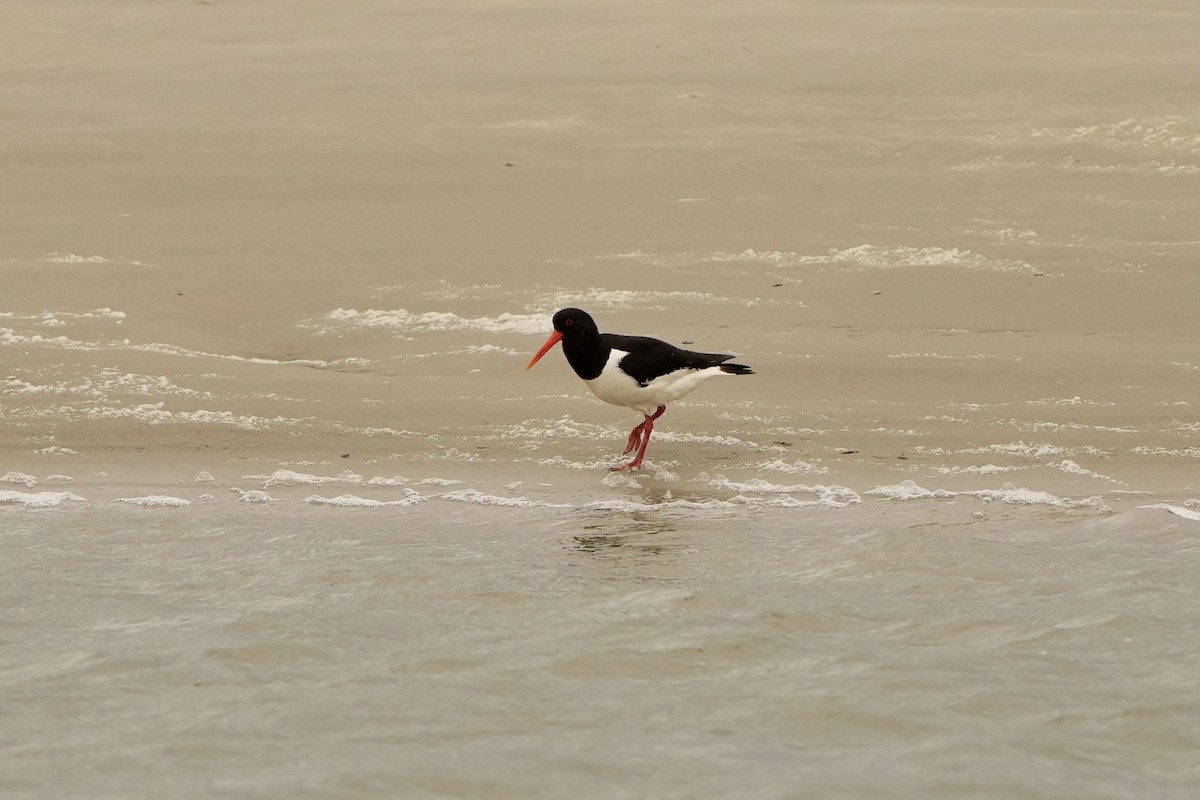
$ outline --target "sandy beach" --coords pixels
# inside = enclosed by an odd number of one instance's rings
[[[5,41],[6,179],[2,188],[4,461],[16,470],[192,477],[199,468],[233,477],[292,461],[378,471],[455,450],[477,456],[508,484],[530,440],[496,432],[562,417],[615,429],[610,445],[588,441],[587,460],[609,458],[634,420],[587,397],[561,360],[522,372],[559,306],[589,308],[605,328],[739,353],[759,375],[704,390],[668,413],[659,430],[740,440],[733,448],[659,445],[651,458],[702,471],[780,458],[826,467],[831,480],[856,486],[905,478],[953,489],[973,481],[933,470],[991,466],[1020,469],[1017,483],[1088,493],[1119,486],[1175,496],[1196,492],[1198,349],[1200,128],[1189,81],[1196,14],[1184,6],[938,6],[823,4],[696,11],[680,18],[672,5],[546,8],[539,3],[421,8],[374,2],[331,20],[327,5],[215,2],[17,9]],[[576,446],[547,436],[535,454],[552,460]]]
[[[1074,521],[1100,538],[1110,517],[1135,530],[1167,530],[1180,566],[1197,558],[1179,532],[1200,518],[1200,116],[1200,13],[1191,2],[1112,0],[1031,2],[557,3],[228,1],[55,3],[0,2],[0,154],[0,526],[49,532],[81,508],[160,529],[117,501],[160,498],[146,514],[193,514],[190,531],[257,499],[280,515],[253,523],[305,531],[320,503],[385,506],[398,525],[517,525],[574,542],[553,509],[611,515],[588,523],[644,539],[656,532],[653,514],[697,512],[696,530],[786,531],[848,508],[835,526],[1001,524],[1005,537]],[[559,307],[587,308],[606,331],[656,336],[697,350],[736,353],[756,374],[708,383],[661,418],[640,474],[610,475],[636,416],[592,398],[557,351],[526,372]],[[410,796],[545,796],[483,782],[422,783]],[[285,781],[236,796],[300,796]],[[787,796],[782,779],[754,796]]]

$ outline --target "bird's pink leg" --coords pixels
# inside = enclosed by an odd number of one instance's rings
[[[641,431],[639,451],[633,460],[627,464],[612,467],[611,471],[633,470],[639,468],[642,464],[649,440],[653,430],[653,422],[665,412],[665,406],[659,406],[654,414],[646,416],[644,421],[633,432]],[[631,432],[631,441],[634,436]]]
[[[645,421],[636,426],[631,432],[624,453],[627,454],[633,451],[640,446],[641,439],[641,435],[645,427]]]

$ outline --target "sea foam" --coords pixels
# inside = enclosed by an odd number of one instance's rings
[[[363,476],[347,469],[335,476],[320,476],[281,469],[269,475],[249,475],[243,476],[243,480],[250,480],[261,481],[265,489],[276,486],[316,486],[334,483],[343,483],[353,485],[359,485],[363,483]]]
[[[28,508],[47,508],[59,506],[66,502],[73,501],[84,501],[84,498],[69,492],[50,492],[46,491],[33,493],[29,493],[9,490],[0,490],[0,504],[22,505]]]
[[[427,498],[412,490],[406,489],[404,499],[385,501],[369,498],[364,498],[349,494],[345,494],[330,498],[314,495],[305,498],[305,502],[315,505],[350,508],[408,507],[424,502]]]
[[[130,498],[117,498],[116,502],[124,503],[149,508],[164,508],[185,507],[191,505],[191,501],[183,498],[163,495],[151,495],[147,496]]]
[[[506,312],[493,317],[466,318],[450,312],[434,312],[412,313],[404,309],[383,310],[371,309],[360,311],[353,309],[338,308],[324,315],[327,320],[352,327],[369,328],[389,328],[401,331],[426,332],[449,331],[471,331],[491,333],[545,334],[551,329],[547,314],[515,314]]]
[[[882,486],[865,491],[864,495],[902,501],[929,499],[950,499],[958,497],[972,497],[988,502],[1000,502],[1017,505],[1035,505],[1061,509],[1080,509],[1085,508],[1101,511],[1110,511],[1099,497],[1090,497],[1078,500],[1060,497],[1047,492],[1016,487],[1010,483],[1004,483],[1000,489],[963,491],[957,492],[940,489],[932,490],[921,487],[909,479],[896,485]]]
[[[712,487],[737,491],[740,502],[746,503],[746,495],[778,495],[807,494],[816,495],[819,499],[814,503],[835,507],[861,503],[861,499],[858,493],[844,486],[819,484],[813,485],[802,484],[788,485],[776,484],[756,478],[741,482],[733,481],[722,475],[717,475],[708,482]],[[792,502],[778,504],[792,506]]]
[[[464,489],[437,495],[439,499],[455,502],[475,504],[489,506],[529,508],[534,507],[561,508],[572,508],[570,504],[556,504],[543,501],[532,500],[524,497],[501,497],[490,495],[471,489]]]
[[[1161,509],[1186,519],[1194,521],[1200,521],[1200,511],[1193,510],[1185,507],[1166,503],[1158,503],[1156,504],[1139,506],[1139,508],[1146,509]]]
[[[0,477],[0,482],[9,483],[18,483],[30,488],[36,485],[38,481],[36,477],[25,473],[11,471]]]

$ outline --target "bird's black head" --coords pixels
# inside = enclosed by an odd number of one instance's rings
[[[569,362],[576,366],[572,354],[584,351],[595,354],[601,346],[598,328],[590,315],[578,308],[568,308],[558,311],[552,319],[554,331],[542,347],[529,362],[525,369],[531,369],[553,346],[561,341]],[[601,367],[607,356],[607,351],[602,354]]]
[[[554,330],[562,334],[564,338],[574,338],[580,336],[594,335],[598,333],[598,329],[592,317],[585,311],[575,308],[566,308],[557,312],[552,319]]]

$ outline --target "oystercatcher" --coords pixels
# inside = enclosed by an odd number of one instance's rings
[[[636,469],[641,466],[655,421],[665,412],[667,403],[683,397],[703,381],[720,374],[738,375],[753,374],[751,367],[728,362],[732,355],[702,353],[684,350],[654,338],[601,333],[592,317],[576,307],[557,311],[552,320],[554,332],[525,368],[530,369],[560,340],[568,363],[598,398],[612,404],[632,409],[644,415],[644,421],[632,429],[624,454],[637,450],[634,460],[611,470]]]

